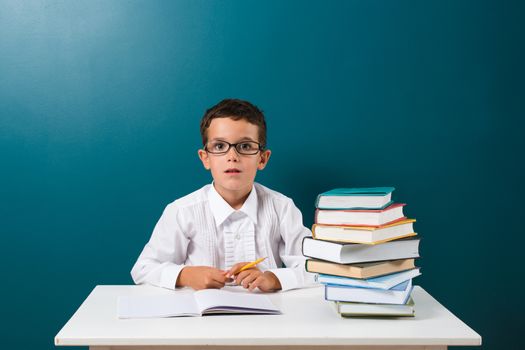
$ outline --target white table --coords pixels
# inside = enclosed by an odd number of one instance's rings
[[[416,318],[378,319],[342,318],[337,314],[331,302],[324,301],[323,288],[319,287],[268,294],[272,300],[282,311],[283,315],[232,315],[146,319],[118,319],[116,313],[117,297],[123,295],[159,295],[178,292],[148,286],[97,286],[67,323],[55,337],[55,346],[89,346],[92,350],[125,349],[143,350],[156,348],[169,349],[229,349],[235,346],[235,350],[256,349],[293,349],[310,350],[322,347],[326,349],[351,349],[355,348],[378,349],[445,349],[450,345],[481,345],[481,337],[439,303],[420,287],[416,286],[413,292],[416,312]]]

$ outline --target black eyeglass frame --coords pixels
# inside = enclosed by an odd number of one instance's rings
[[[204,147],[204,150],[209,153],[215,155],[222,155],[226,154],[230,151],[231,147],[234,147],[236,152],[240,155],[255,155],[260,152],[264,151],[264,147],[259,142],[253,141],[244,141],[236,143],[230,143],[226,141],[216,141],[223,143],[228,144],[228,148],[224,151],[219,152],[215,152],[208,150],[207,145],[208,147],[207,143]],[[238,148],[239,144],[240,145],[246,143],[252,143],[257,144],[258,148],[257,149],[254,153],[245,153],[241,152]]]

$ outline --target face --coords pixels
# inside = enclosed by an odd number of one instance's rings
[[[271,153],[269,150],[261,151],[254,155],[244,155],[240,154],[236,151],[235,147],[231,147],[227,153],[222,155],[212,154],[203,150],[199,150],[199,156],[205,168],[211,171],[216,190],[222,195],[243,195],[251,191],[257,170],[263,170],[269,159]],[[235,120],[226,117],[213,119],[207,131],[208,141],[208,145],[216,141],[225,141],[234,144],[245,141],[253,141],[258,142],[258,126],[250,123],[245,120]]]

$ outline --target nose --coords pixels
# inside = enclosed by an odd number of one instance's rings
[[[235,147],[231,147],[227,153],[228,161],[232,161],[237,162],[239,158],[239,155],[236,150]]]

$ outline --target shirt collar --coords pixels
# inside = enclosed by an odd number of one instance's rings
[[[212,184],[208,193],[208,199],[210,204],[210,208],[213,214],[217,226],[221,225],[229,216],[233,214],[236,210],[231,207],[222,197],[216,190],[212,182]],[[258,199],[256,190],[254,185],[252,189],[242,207],[237,211],[245,213],[253,223],[257,225],[257,217]]]

